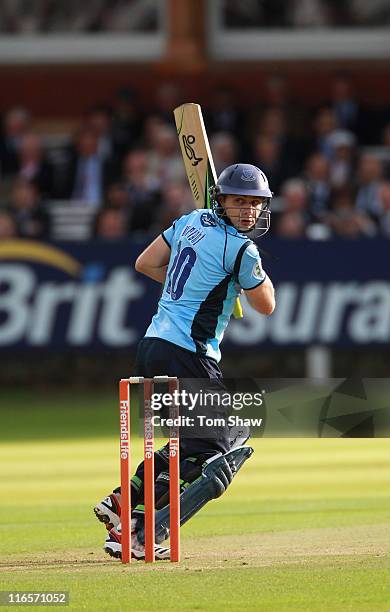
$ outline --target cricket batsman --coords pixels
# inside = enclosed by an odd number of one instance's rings
[[[162,284],[163,288],[157,311],[138,347],[135,375],[146,377],[165,375],[186,379],[208,379],[212,385],[222,384],[222,374],[218,364],[221,358],[220,345],[237,297],[243,290],[250,305],[261,314],[270,315],[275,307],[274,289],[271,280],[264,270],[259,252],[252,238],[264,235],[270,227],[270,206],[272,195],[265,174],[257,167],[250,164],[237,163],[224,169],[211,191],[211,210],[198,209],[178,219],[146,248],[137,259],[135,266],[137,271]],[[248,437],[232,440],[228,434],[214,438],[192,438],[180,437],[181,525],[210,500],[223,494],[237,471],[254,450],[244,444]],[[169,558],[169,549],[159,545],[169,536],[169,454],[168,445],[155,452],[156,547],[155,554],[157,559]],[[120,507],[121,499],[119,487],[94,508],[95,515],[109,530],[104,546],[105,551],[113,557],[121,557]],[[143,463],[140,463],[131,481],[132,517],[131,545],[133,558],[144,559],[143,508]],[[208,477],[199,479],[202,473]]]

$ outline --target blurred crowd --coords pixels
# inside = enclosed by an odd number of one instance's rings
[[[159,11],[167,11],[166,3],[153,0],[76,0],[2,0],[0,4],[0,32],[11,34],[56,33],[74,33],[154,31],[159,27]],[[388,0],[304,0],[241,0],[221,0],[218,6],[220,13],[219,22],[228,28],[317,28],[382,26],[390,23],[390,6]]]
[[[158,3],[154,0],[85,0],[81,2],[77,0],[27,0],[1,0],[0,7],[0,32],[11,34],[58,33],[78,33],[109,32],[152,31],[156,30],[158,22]]]
[[[53,210],[59,201],[70,212],[82,209],[90,211],[88,237],[116,240],[131,236],[156,235],[176,218],[194,208],[188,186],[173,119],[172,109],[182,102],[180,90],[173,84],[167,83],[158,90],[152,112],[144,113],[134,90],[121,89],[110,103],[89,109],[72,132],[58,134],[51,124],[50,133],[45,131],[26,108],[16,107],[4,111],[0,139],[0,239],[19,237],[38,239],[53,238]],[[267,174],[273,192],[271,233],[284,238],[321,240],[333,237],[354,238],[390,237],[390,114],[387,109],[371,109],[361,104],[349,74],[334,74],[327,102],[315,109],[291,98],[286,79],[281,75],[271,75],[262,94],[262,103],[241,109],[239,93],[227,87],[216,88],[203,110],[217,172],[237,161],[253,162]]]
[[[311,28],[364,27],[377,26],[382,27],[390,24],[390,5],[388,0],[372,0],[368,2],[364,0],[288,0],[242,0],[238,2],[234,0],[223,0],[222,5],[223,16],[222,20],[227,28],[252,28],[256,27],[271,28]]]

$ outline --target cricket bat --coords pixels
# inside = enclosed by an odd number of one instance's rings
[[[186,171],[187,176],[194,200],[197,208],[211,208],[210,194],[209,189],[216,185],[217,179],[216,173],[200,105],[195,103],[185,103],[174,109],[174,114],[178,137]],[[237,298],[234,308],[233,314],[235,318],[243,318],[243,313],[242,308],[239,298]]]

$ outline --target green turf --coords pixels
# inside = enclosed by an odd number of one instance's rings
[[[0,590],[69,590],[72,609],[141,610],[224,610],[390,610],[390,446],[388,440],[316,439],[266,439],[254,440],[255,452],[224,497],[211,503],[182,529],[183,561],[178,565],[161,562],[151,566],[140,563],[126,567],[106,557],[103,552],[104,529],[94,519],[90,508],[118,481],[118,458],[115,398],[103,395],[38,393],[32,396],[22,392],[1,400],[0,459],[1,502],[0,507]],[[141,456],[141,445],[138,439],[135,460]]]

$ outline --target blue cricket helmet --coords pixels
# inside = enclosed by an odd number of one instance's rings
[[[254,227],[247,231],[240,230],[241,233],[252,233],[255,238],[263,235],[269,230],[270,224],[270,203],[273,195],[269,187],[268,180],[265,174],[257,167],[250,164],[238,163],[225,168],[221,173],[215,186],[212,190],[212,207],[219,218],[225,218],[226,223],[233,225],[222,203],[219,199],[219,195],[233,195],[252,196],[266,199],[263,208]]]
[[[244,195],[260,197],[272,198],[272,193],[270,190],[267,178],[263,172],[256,166],[249,164],[238,163],[230,166],[224,169],[220,175],[217,182],[216,189],[217,195],[221,194],[226,195]]]

